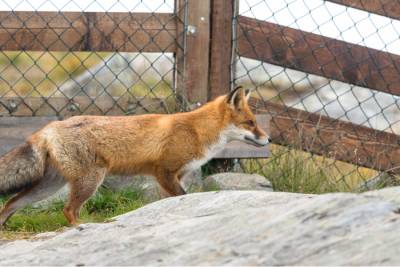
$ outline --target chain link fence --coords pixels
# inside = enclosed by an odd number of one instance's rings
[[[352,1],[358,9],[334,3],[347,1],[323,1],[283,0],[277,1],[239,0],[234,22],[238,29],[234,33],[234,42],[235,55],[232,67],[234,71],[233,83],[245,85],[255,90],[254,96],[266,104],[254,107],[260,112],[270,114],[273,118],[281,116],[291,120],[285,126],[272,118],[270,128],[279,129],[279,139],[293,138],[290,146],[271,145],[272,158],[264,160],[241,160],[241,167],[250,172],[260,172],[273,181],[275,188],[285,191],[307,192],[356,191],[370,189],[397,183],[398,176],[387,174],[400,167],[394,163],[382,168],[378,171],[357,165],[334,159],[336,154],[346,154],[338,149],[338,144],[343,143],[344,136],[353,134],[358,143],[344,158],[368,157],[370,161],[379,161],[371,147],[385,141],[378,131],[387,132],[394,140],[394,146],[385,150],[381,154],[389,153],[400,145],[400,104],[398,83],[400,75],[400,22],[392,17],[400,19],[400,14],[390,13],[392,18],[383,16],[388,4],[374,7],[373,14],[362,9],[372,10],[370,4],[376,4],[380,1]],[[317,130],[311,133],[299,122],[311,116],[318,117],[312,122]],[[365,126],[365,131],[373,132],[371,140],[364,141],[358,126]],[[351,132],[332,127],[337,121],[346,121]],[[319,124],[319,114],[328,122]],[[278,111],[270,109],[277,105],[281,107]],[[391,162],[394,158],[386,157],[386,162]],[[292,144],[296,138],[303,141]],[[329,136],[324,130],[330,128]],[[306,112],[291,112],[295,110],[301,110]],[[344,142],[342,150],[346,149]]]
[[[173,0],[159,1],[63,1],[1,1],[0,6],[0,116],[56,116],[65,117],[83,114],[113,115],[120,114],[135,114],[153,112],[171,113],[181,110],[182,106],[177,96],[176,84],[177,76],[182,74],[177,71],[176,63],[178,56],[183,57],[183,26],[181,32],[176,29],[175,16],[176,10]]]
[[[365,1],[237,0],[233,24],[232,83],[254,89],[254,107],[257,112],[271,115],[270,130],[274,140],[271,150],[272,155],[269,159],[241,160],[240,165],[246,172],[260,172],[273,182],[275,190],[315,193],[337,191],[358,191],[397,183],[400,124],[400,21],[392,2],[380,5],[378,0]],[[53,0],[33,1],[0,1],[0,116],[51,116],[66,117],[83,114],[110,115],[152,113],[172,113],[188,109],[185,93],[185,70],[190,68],[186,59],[187,1],[161,0],[148,1],[130,0],[95,1]],[[192,50],[198,35],[205,44],[212,41],[196,30],[201,29],[191,26],[195,33],[190,34]],[[209,23],[202,14],[198,23]],[[189,84],[197,83],[197,79],[191,78]],[[356,8],[348,7],[350,1]]]

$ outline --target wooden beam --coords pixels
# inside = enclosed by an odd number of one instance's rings
[[[327,1],[343,5],[354,8],[384,16],[399,20],[400,20],[400,2],[397,0],[325,0]]]
[[[356,85],[396,95],[400,95],[400,56],[322,36],[263,21],[241,16],[239,16],[238,54],[241,56],[266,62],[314,74]]]
[[[273,142],[282,145],[291,146],[296,149],[300,149],[309,152],[357,165],[381,171],[390,171],[391,173],[400,174],[400,136],[395,134],[377,130],[347,122],[330,118],[319,114],[303,111],[267,101],[262,101],[255,98],[251,99],[252,106],[257,106],[257,112],[267,114],[271,116],[269,127],[271,137]]]
[[[231,74],[232,39],[232,24],[235,7],[234,4],[239,1],[226,0],[212,0],[211,5],[211,47],[209,76],[210,86],[208,101],[220,95],[228,93],[230,90]]]
[[[0,50],[22,50],[45,51],[112,51],[135,52],[174,52],[176,48],[176,19],[174,14],[160,13],[143,13],[95,12],[56,12],[0,11]]]
[[[59,119],[56,117],[0,117],[0,156],[12,148],[24,142],[25,139],[34,132],[50,122]],[[270,155],[268,147],[257,147],[239,142],[232,142],[227,144],[223,150],[213,158],[265,158]],[[263,129],[267,130],[268,126],[269,116],[263,115],[257,115],[257,121]]]
[[[216,159],[249,159],[266,158],[270,157],[270,152],[269,147],[268,145],[263,147],[257,147],[252,145],[237,141],[233,141],[225,145],[224,149],[216,154],[213,158]]]
[[[182,110],[188,110],[187,104],[185,100],[187,99],[185,88],[185,52],[186,44],[185,46],[186,37],[186,33],[185,24],[186,16],[185,12],[187,8],[187,3],[183,0],[174,0],[174,12],[176,16],[177,35],[176,36],[177,48],[174,54],[175,63],[174,64],[174,76],[173,80],[176,91],[176,96],[182,106]]]
[[[34,97],[18,98],[20,97],[4,97],[0,98],[0,117],[7,116],[54,116],[67,117],[84,114],[91,115],[117,115],[132,114],[155,113],[166,113],[178,111],[176,103],[174,99],[150,98],[133,98],[123,97],[119,98],[115,97],[103,96],[92,98],[85,96],[76,96],[71,99],[63,97],[52,97],[48,98]]]

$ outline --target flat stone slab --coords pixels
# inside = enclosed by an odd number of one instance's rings
[[[203,184],[203,189],[208,192],[210,189],[219,190],[256,190],[273,191],[271,182],[263,176],[256,174],[236,173],[229,172],[225,173],[220,173],[209,176],[205,178]]]
[[[400,265],[400,211],[400,188],[396,187],[363,194],[353,194],[343,193],[320,195],[308,195],[277,192],[253,191],[227,191],[199,193],[160,200],[135,211],[115,218],[114,222],[99,224],[85,224],[56,235],[43,235],[37,240],[20,240],[0,245],[0,265],[72,265],[76,266],[91,265],[393,265]]]

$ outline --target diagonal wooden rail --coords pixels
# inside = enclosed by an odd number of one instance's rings
[[[355,8],[372,13],[388,17],[399,20],[400,18],[400,2],[397,0],[325,0],[327,1]]]
[[[376,90],[396,95],[400,95],[400,56],[326,37],[279,25],[242,16],[238,16],[238,54],[241,56],[262,61],[318,75],[356,85],[370,88]]]

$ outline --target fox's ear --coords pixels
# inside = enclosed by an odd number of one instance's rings
[[[227,103],[231,105],[233,108],[237,108],[239,105],[241,101],[245,97],[245,93],[243,87],[241,86],[239,86],[237,87],[229,93],[227,99]]]
[[[250,97],[253,90],[249,89],[245,89],[245,97],[246,101],[248,101]]]

